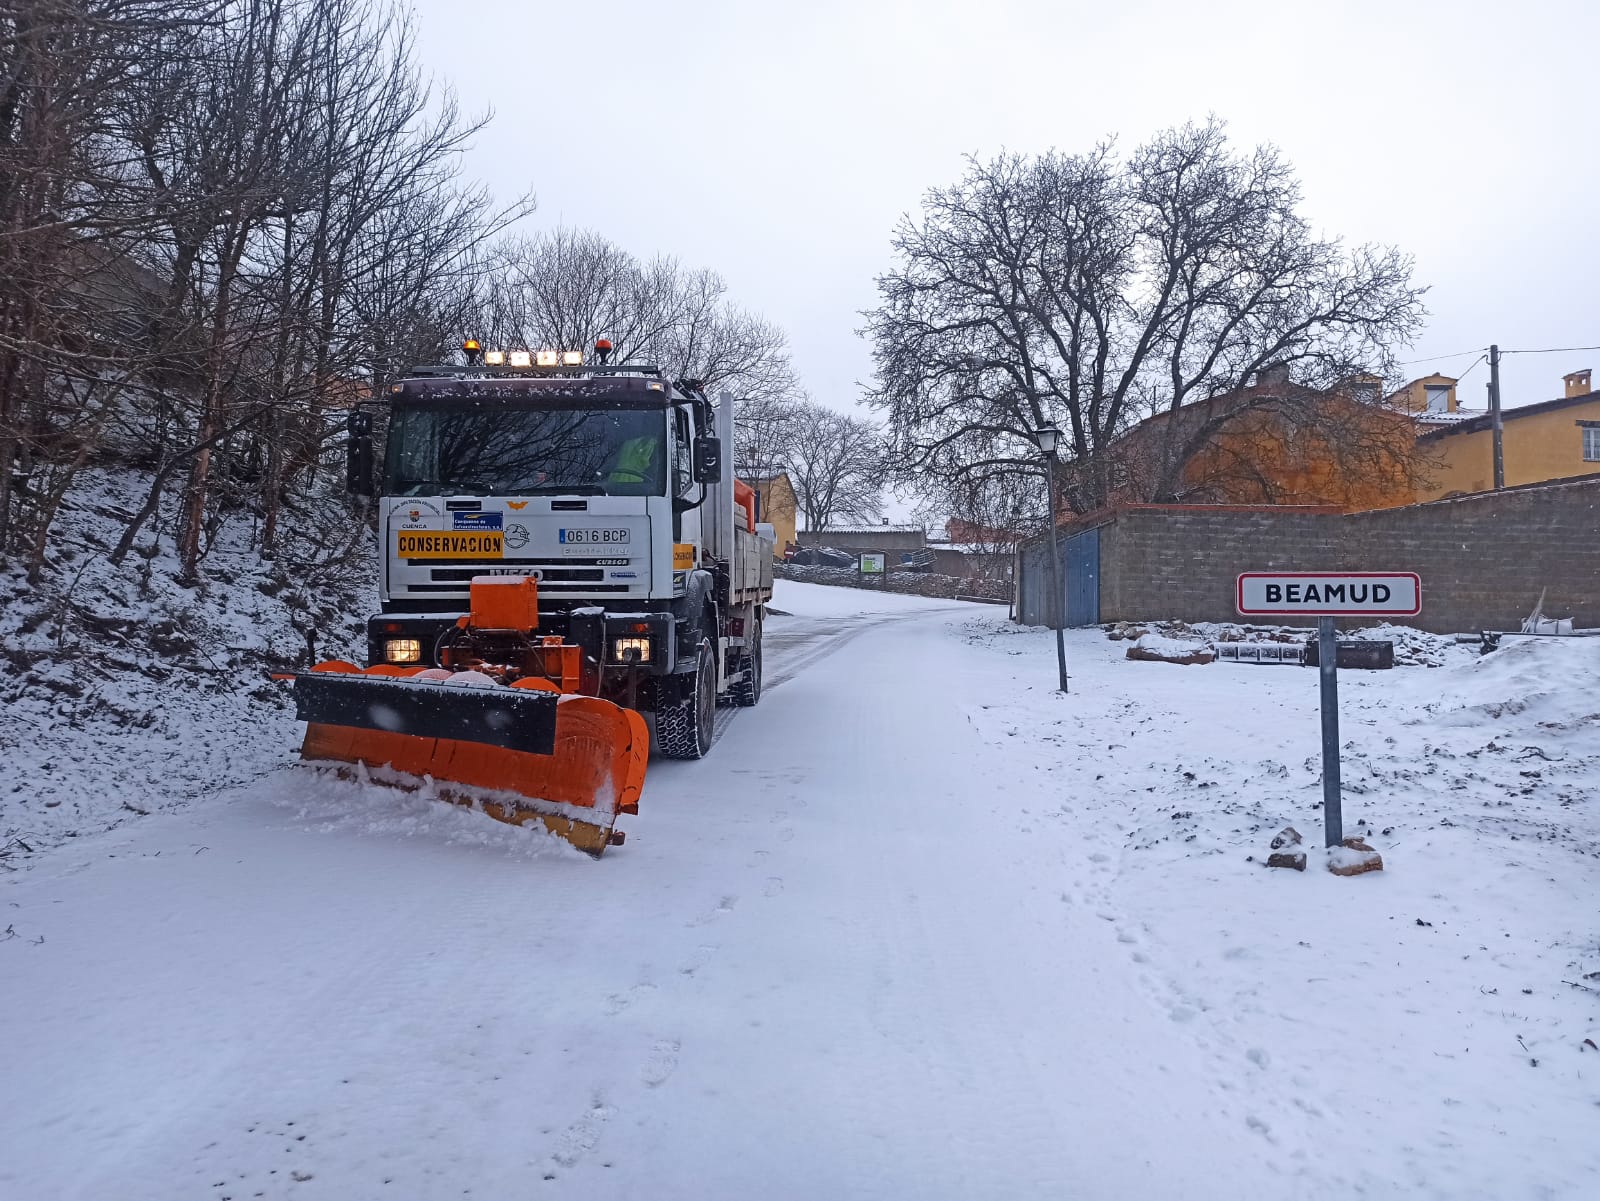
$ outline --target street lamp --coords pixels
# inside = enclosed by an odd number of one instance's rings
[[[1057,536],[1056,515],[1057,511],[1056,488],[1057,445],[1062,432],[1052,426],[1032,431],[1032,436],[1044,456],[1047,481],[1048,515],[1047,529],[1049,538],[1048,559],[1052,599],[1049,611],[1054,620],[1060,691],[1064,694],[1069,692],[1064,642],[1065,604],[1063,581],[1065,573],[1060,557],[1061,550]]]

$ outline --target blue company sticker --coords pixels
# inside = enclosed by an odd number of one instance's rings
[[[493,530],[497,531],[502,529],[503,514],[499,511],[459,511],[453,513],[453,529],[458,530]]]
[[[623,579],[634,579],[638,578],[638,573],[631,570],[613,570],[608,573],[610,578]]]

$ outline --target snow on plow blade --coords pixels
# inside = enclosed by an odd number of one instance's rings
[[[518,826],[535,822],[596,857],[624,836],[613,829],[619,813],[636,813],[648,756],[649,735],[640,714],[595,697],[563,694],[544,681],[524,680],[505,687],[479,674],[376,666],[365,671],[337,660],[295,675],[296,718],[307,722],[302,758],[390,768],[408,777],[431,777],[444,799],[481,808],[495,818]]]

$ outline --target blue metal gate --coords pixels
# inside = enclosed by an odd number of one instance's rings
[[[1066,624],[1071,627],[1099,624],[1100,529],[1096,527],[1066,539],[1063,546],[1066,569]]]
[[[1095,625],[1099,622],[1100,531],[1097,527],[1060,540],[1060,553],[1064,572],[1065,624],[1069,626]],[[1050,604],[1050,581],[1054,574],[1048,541],[1041,539],[1023,547],[1022,571],[1018,589],[1018,620],[1028,625],[1051,625],[1058,610]]]

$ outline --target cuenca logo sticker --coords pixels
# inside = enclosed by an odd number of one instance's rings
[[[415,500],[400,508],[397,513],[401,520],[401,528],[410,529],[422,529],[429,525],[429,518],[436,518],[439,513],[437,506],[425,500]]]

